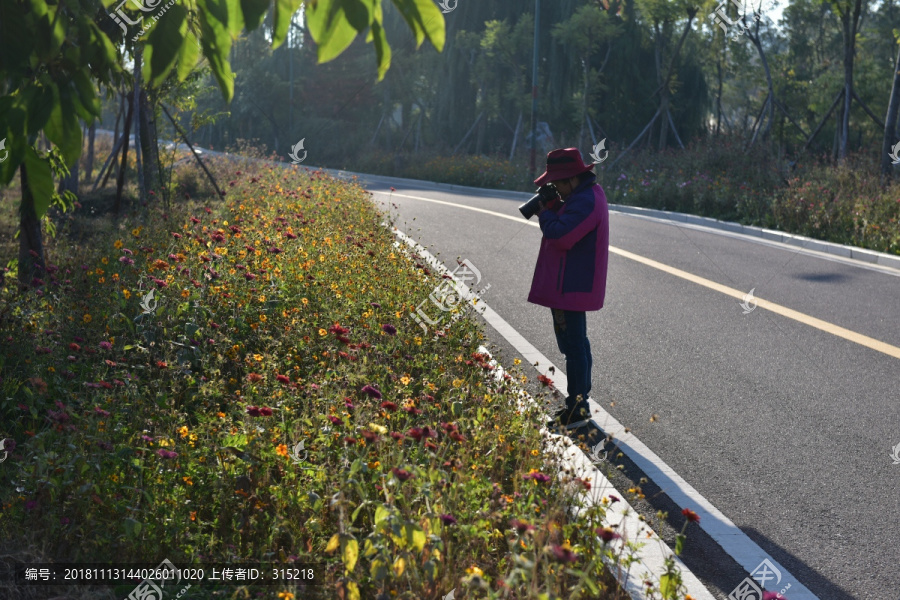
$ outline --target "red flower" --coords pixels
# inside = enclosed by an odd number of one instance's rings
[[[608,527],[598,528],[597,527],[596,532],[604,543],[605,544],[615,539],[619,539],[622,537],[612,529]]]
[[[254,372],[247,374],[247,378],[249,382],[254,383],[261,381],[263,379],[262,375]]]
[[[261,406],[260,411],[261,416],[271,416],[273,413],[273,409],[272,409],[268,407],[262,407]]]
[[[290,383],[290,378],[286,375],[280,374],[276,376],[277,381],[281,383],[286,384]]]
[[[686,508],[682,510],[682,513],[689,522],[699,522],[700,518],[698,514],[690,509]]]
[[[260,408],[255,406],[250,406],[248,407],[247,408],[247,412],[250,416],[254,417],[258,417],[261,415]]]
[[[413,427],[407,431],[406,435],[411,438],[417,441],[421,441],[423,434],[423,430],[417,427]]]
[[[540,472],[534,471],[524,476],[523,475],[523,479],[532,479],[540,483],[545,483],[550,482],[551,478],[545,474]]]
[[[372,443],[380,439],[377,433],[370,431],[366,430],[362,432],[363,437],[369,442]]]
[[[401,481],[406,481],[409,479],[414,477],[414,475],[408,471],[404,469],[396,468],[392,468],[392,473]]]
[[[548,386],[552,384],[552,379],[544,375],[540,375],[539,374],[538,379],[544,386]]]
[[[331,414],[328,418],[333,424],[337,425],[341,423],[341,419],[332,415]]]
[[[403,435],[402,433],[394,431],[390,433],[390,436],[394,439],[398,441],[402,440],[404,436]]]
[[[79,344],[73,342],[69,344],[69,349],[72,351],[76,352],[80,351],[81,348],[80,348]]]
[[[393,412],[394,411],[398,408],[396,404],[393,402],[389,401],[385,401],[381,403],[381,407],[385,409]]]
[[[556,561],[566,564],[574,562],[577,560],[577,556],[569,549],[559,545],[553,544],[551,547],[551,551]]]
[[[441,514],[439,518],[440,518],[444,525],[452,525],[457,524],[457,519],[451,514]]]
[[[534,526],[522,521],[516,519],[512,519],[509,524],[512,528],[516,529],[519,534],[522,534],[536,530]]]
[[[168,367],[167,363],[164,361],[156,361],[156,366],[161,369],[164,369]]]

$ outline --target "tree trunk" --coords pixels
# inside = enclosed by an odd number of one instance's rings
[[[139,197],[141,202],[145,203],[147,199],[147,190],[142,161],[141,122],[141,105],[140,94],[142,86],[141,75],[141,69],[143,49],[143,45],[138,45],[135,52],[134,61],[134,86],[133,95],[134,127],[136,168],[138,179]]]
[[[123,131],[124,140],[121,161],[118,174],[116,195],[114,207],[114,211],[117,216],[120,212],[125,173],[127,166],[127,156],[129,145],[130,130],[133,117],[133,101],[131,95],[127,95],[128,108],[124,124],[124,133]]]
[[[844,42],[844,54],[843,58],[844,66],[844,103],[839,125],[840,137],[837,156],[840,161],[844,160],[848,154],[849,134],[849,123],[853,92],[853,69],[856,35],[858,28],[862,0],[855,0],[853,4],[852,13],[849,9],[845,11],[838,9],[841,19]]]
[[[897,142],[896,127],[897,119],[900,112],[900,49],[898,49],[897,58],[895,62],[895,70],[887,114],[886,114],[881,156],[881,171],[883,179],[883,183],[890,181],[892,174],[892,160],[889,155],[893,146]]]
[[[18,282],[24,287],[31,285],[34,278],[42,274],[45,266],[41,227],[40,221],[37,217],[34,205],[34,200],[28,182],[25,165],[23,164],[19,166],[21,186],[20,224],[20,238],[18,262]]]
[[[146,90],[142,89],[140,93],[140,134],[141,152],[144,160],[142,165],[145,185],[148,189],[160,194],[162,187],[160,177],[160,162],[158,142],[158,134],[155,108],[151,103]]]
[[[86,161],[85,174],[88,184],[93,178],[93,169],[95,146],[96,120],[93,120],[89,128],[88,135],[88,149]]]

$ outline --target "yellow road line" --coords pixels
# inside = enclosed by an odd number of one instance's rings
[[[783,306],[754,296],[757,306],[788,318],[895,358],[900,359],[900,348]],[[610,245],[611,252],[707,288],[741,300],[745,299],[746,293],[693,274]],[[467,205],[421,197],[401,194],[394,192],[393,196],[407,198],[471,210],[523,223],[521,218]],[[526,221],[530,225],[539,227],[538,223]],[[390,194],[381,191],[377,193]]]

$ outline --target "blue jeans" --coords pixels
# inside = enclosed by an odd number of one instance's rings
[[[592,356],[586,330],[586,313],[582,311],[569,311],[557,309],[551,309],[554,322],[554,330],[559,350],[566,358],[566,373],[568,381],[568,397],[566,401],[570,407],[574,405],[577,396],[581,394],[583,401],[588,399],[591,388]]]

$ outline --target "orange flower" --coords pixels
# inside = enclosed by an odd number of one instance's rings
[[[277,454],[286,458],[289,455],[288,448],[285,444],[279,444],[276,448],[276,454]]]

